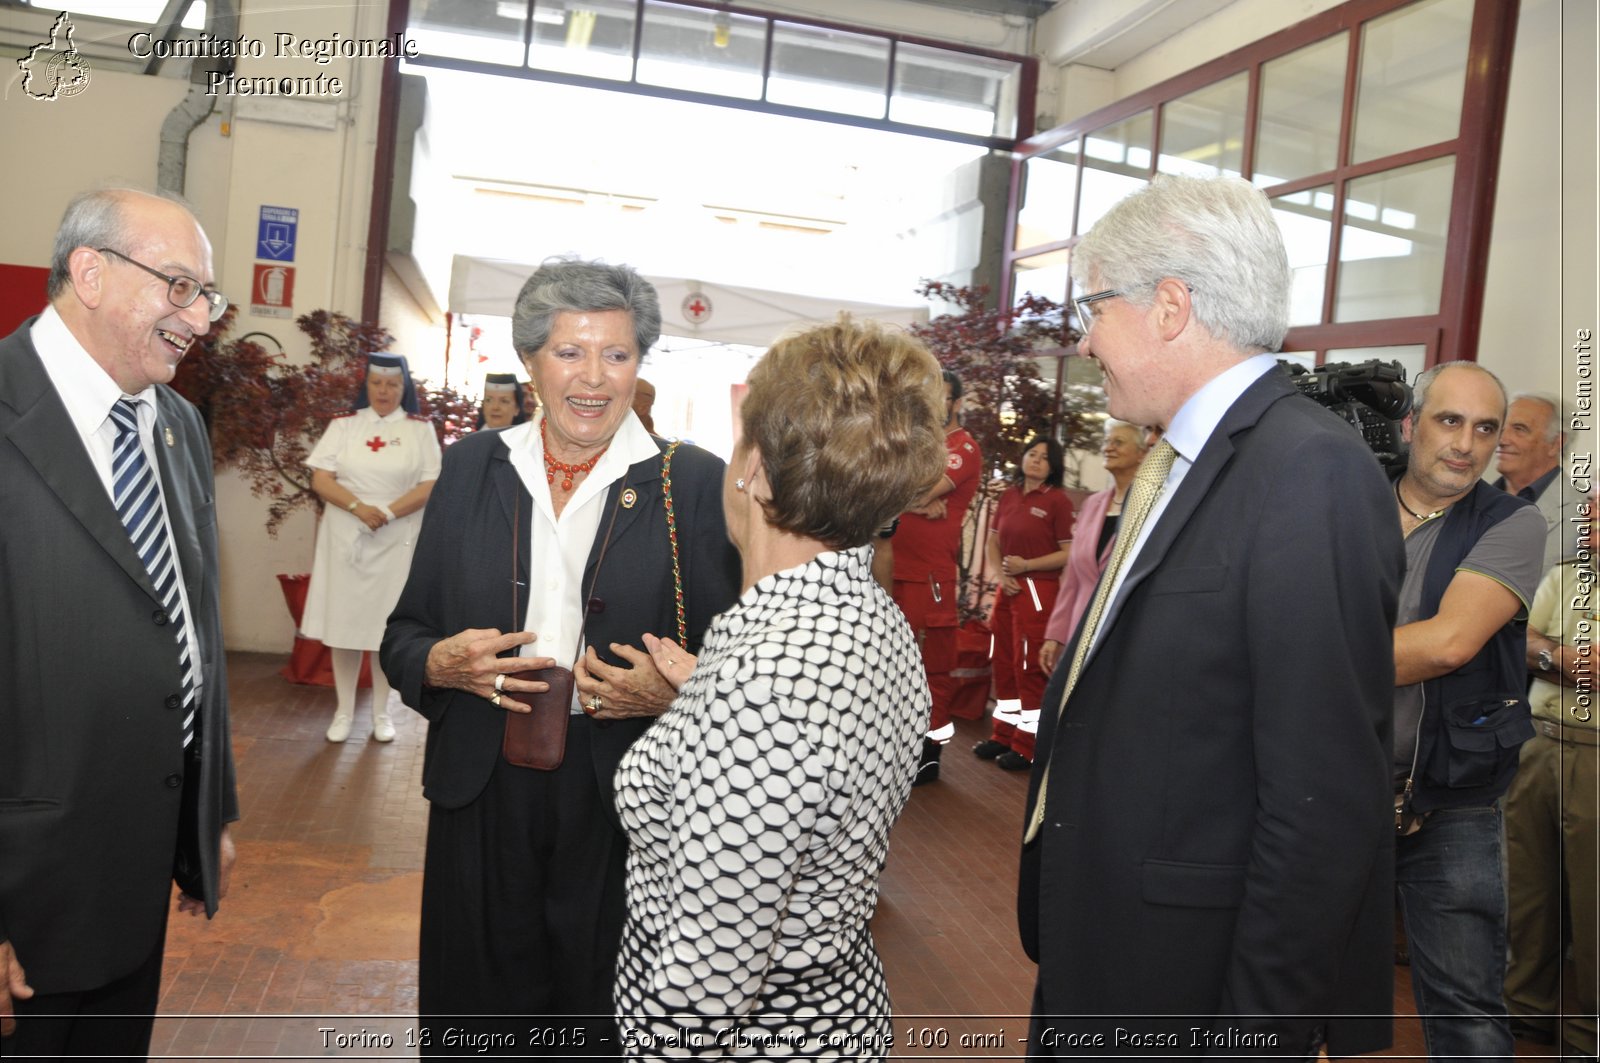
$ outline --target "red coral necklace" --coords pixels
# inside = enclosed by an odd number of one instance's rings
[[[580,473],[586,474],[591,471],[609,447],[609,440],[598,452],[585,462],[570,464],[553,459],[550,452],[545,423],[541,418],[540,425],[541,439],[543,446],[543,458],[549,484],[554,485],[557,472],[562,475],[561,490],[570,492],[573,487],[573,478]]]

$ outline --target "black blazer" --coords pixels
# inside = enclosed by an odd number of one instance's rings
[[[518,505],[524,536],[533,507],[499,432],[471,434],[445,450],[441,474],[429,499],[406,587],[389,620],[380,652],[383,670],[409,705],[429,720],[424,777],[424,796],[446,808],[459,808],[474,800],[486,784],[501,749],[505,712],[471,693],[422,686],[427,656],[435,642],[469,628],[520,630],[524,618],[512,615],[513,526]],[[677,638],[671,552],[662,494],[661,457],[634,463],[623,480],[611,486],[582,585],[605,605],[588,617],[587,640],[606,661],[623,664],[608,650],[612,642],[642,647],[643,632]],[[695,652],[712,617],[736,601],[740,583],[739,557],[727,537],[721,498],[723,461],[698,448],[683,444],[673,455],[671,473],[690,649]],[[652,722],[644,718],[597,724],[592,757],[597,786],[614,818],[612,776],[624,751]],[[611,542],[596,583],[594,579],[598,547],[622,489],[638,493],[634,506],[618,509]],[[526,608],[529,579],[526,546],[517,551],[520,608]]]
[[[1028,806],[1048,771],[1050,800],[1040,836],[1022,852],[1018,910],[1024,948],[1039,964],[1039,1001],[1046,1013],[1218,1016],[1217,1025],[1278,1035],[1276,1053],[1298,1053],[1325,1034],[1335,1055],[1371,1051],[1389,1044],[1392,1003],[1392,786],[1393,629],[1404,558],[1396,508],[1378,465],[1346,423],[1297,395],[1282,373],[1273,370],[1249,387],[1225,416],[1177,490],[1126,579],[1119,609],[1108,618],[1063,719],[1056,714],[1071,655],[1069,647],[1046,692]],[[1182,1023],[1181,1055],[1197,1053]]]
[[[170,899],[184,765],[178,702],[181,680],[172,627],[166,626],[163,606],[29,337],[34,318],[0,342],[0,921],[37,992],[93,989],[128,973],[156,947]],[[202,660],[198,821],[208,914],[216,910],[220,827],[238,817],[228,719],[228,695],[220,619],[217,536],[211,450],[201,417],[176,391],[157,385],[157,462]]]

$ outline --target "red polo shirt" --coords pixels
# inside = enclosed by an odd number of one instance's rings
[[[1074,522],[1074,508],[1068,495],[1061,489],[1046,484],[1026,493],[1021,486],[1014,485],[1007,488],[999,499],[991,526],[998,535],[1001,555],[1032,559],[1060,550],[1062,543],[1071,541]],[[1061,569],[1030,572],[1026,575],[1036,579],[1058,579]]]
[[[959,552],[962,540],[962,522],[980,481],[982,461],[979,449],[970,434],[958,427],[947,435],[947,475],[956,486],[943,497],[947,510],[943,518],[931,520],[912,513],[903,514],[893,540],[894,558],[893,580],[924,582],[931,578],[953,583],[957,576]]]

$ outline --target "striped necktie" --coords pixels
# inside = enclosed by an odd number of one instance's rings
[[[138,401],[120,398],[110,410],[117,433],[113,448],[114,502],[119,515],[157,591],[175,635],[182,678],[182,708],[184,713],[182,743],[185,750],[192,744],[195,733],[197,678],[187,633],[187,621],[178,584],[179,574],[165,512],[155,476],[141,443],[138,428]]]
[[[1059,719],[1079,677],[1120,571],[1130,554],[1142,527],[1162,491],[1177,454],[1175,448],[1163,439],[1144,460],[1128,493],[1113,553],[1099,583],[1078,639],[1058,708]],[[1040,783],[1024,839],[1025,845],[1036,837],[1043,823],[1049,773],[1048,769]]]

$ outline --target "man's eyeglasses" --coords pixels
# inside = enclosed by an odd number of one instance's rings
[[[223,294],[191,277],[180,275],[168,275],[150,267],[122,253],[109,248],[97,248],[99,253],[112,255],[143,270],[148,273],[167,282],[169,301],[178,308],[188,308],[199,298],[204,297],[208,304],[210,321],[215,322],[221,318],[228,306],[228,300]]]
[[[1098,310],[1096,304],[1123,294],[1120,289],[1108,289],[1075,298],[1074,303],[1077,313],[1080,327],[1083,332],[1088,332],[1094,323]]]
[[[1092,327],[1100,311],[1095,304],[1126,294],[1120,289],[1107,289],[1073,299],[1081,331],[1087,333]],[[1185,288],[1192,294],[1194,290],[1193,286],[1185,283]]]

